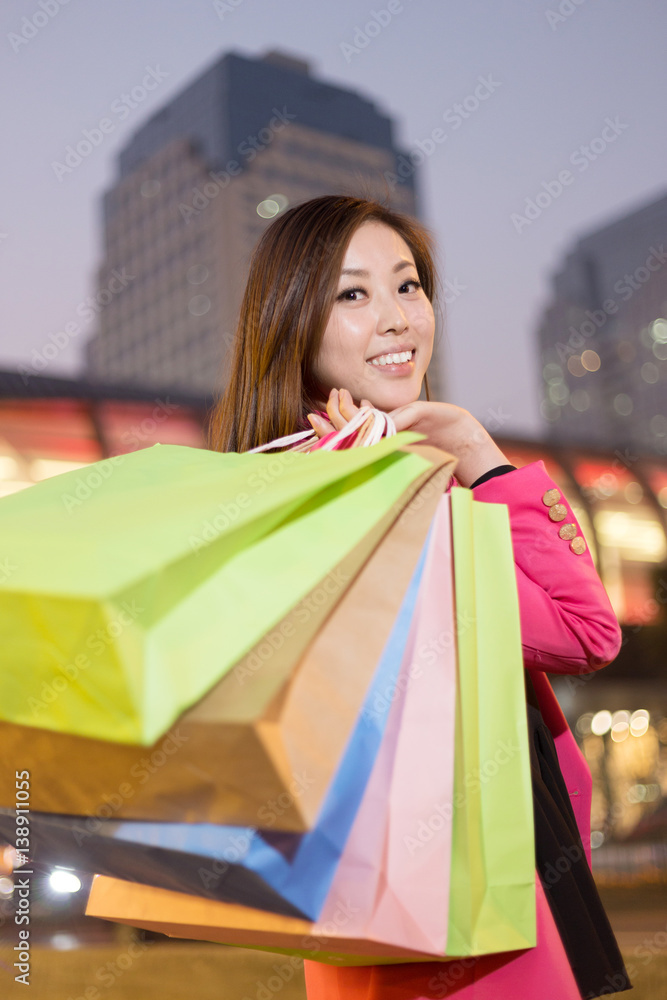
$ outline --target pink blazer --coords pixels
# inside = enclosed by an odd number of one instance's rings
[[[508,505],[518,585],[524,664],[531,674],[543,717],[552,733],[582,839],[590,865],[590,836],[591,776],[544,672],[585,675],[604,667],[616,657],[621,645],[621,631],[586,545],[581,550],[583,536],[569,504],[546,471],[543,461],[538,461],[487,481],[473,490],[475,500]],[[537,880],[537,948],[523,951],[450,962],[350,968],[338,968],[310,961],[304,962],[308,1000],[435,1000],[450,996],[459,1000],[515,1000],[519,997],[540,996],[542,1000],[579,1000],[580,995],[541,886]]]

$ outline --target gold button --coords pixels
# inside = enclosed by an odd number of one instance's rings
[[[567,540],[573,539],[577,533],[577,528],[576,524],[572,523],[565,523],[559,530],[559,534],[560,538]]]
[[[561,493],[556,489],[550,489],[543,494],[542,501],[546,506],[551,507],[559,502],[561,498]]]
[[[563,504],[557,503],[550,507],[548,512],[551,520],[556,522],[564,520],[567,515],[567,508]]]
[[[575,554],[580,555],[586,551],[586,542],[582,536],[577,536],[572,540],[570,544],[570,548]]]

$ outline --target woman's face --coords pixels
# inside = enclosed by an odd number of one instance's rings
[[[313,372],[326,402],[331,388],[347,388],[357,404],[363,398],[368,399],[376,408],[387,411],[418,399],[432,352],[435,323],[433,308],[420,285],[412,253],[404,239],[393,229],[381,222],[369,221],[362,224],[353,235],[348,246],[338,284],[338,293],[324,334]]]

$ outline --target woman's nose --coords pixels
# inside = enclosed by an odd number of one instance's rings
[[[394,300],[390,300],[380,311],[378,317],[378,333],[401,333],[407,328],[408,324],[407,318],[405,313],[399,304]]]

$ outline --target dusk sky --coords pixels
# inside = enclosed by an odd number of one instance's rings
[[[659,0],[339,0],[335,4],[261,0],[23,0],[5,0],[2,11],[0,82],[5,117],[0,222],[1,289],[4,312],[0,338],[0,368],[15,368],[77,316],[77,307],[92,293],[101,251],[101,195],[114,179],[117,153],[141,124],[212,62],[232,49],[253,57],[275,48],[311,61],[314,77],[357,90],[394,119],[399,145],[432,149],[418,173],[421,215],[440,243],[442,276],[450,287],[444,360],[448,400],[466,408],[490,428],[523,435],[540,435],[536,325],[549,293],[549,277],[578,237],[667,193],[666,61],[667,3]],[[53,164],[105,116],[112,119],[114,128],[71,173],[58,176]],[[517,226],[515,216],[566,168],[575,179],[529,224]],[[70,375],[81,370],[84,329],[50,363],[46,374]],[[122,116],[117,102],[152,70],[155,88]],[[612,137],[600,154],[578,152],[603,134]]]

